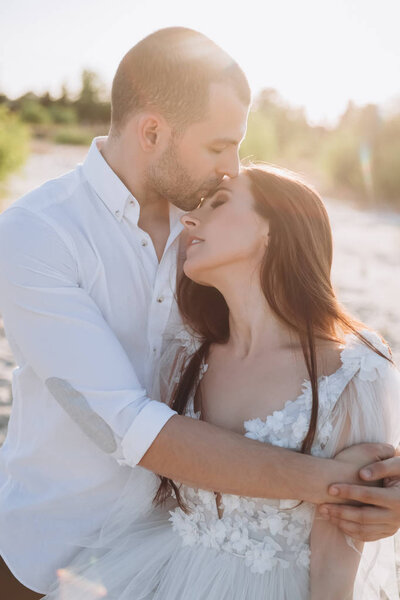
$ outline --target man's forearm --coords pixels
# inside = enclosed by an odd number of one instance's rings
[[[313,457],[253,440],[234,432],[200,421],[175,414],[166,424],[139,463],[139,465],[152,471],[191,486],[231,494],[254,497],[297,499],[318,503],[332,500],[327,491],[329,484],[338,481],[353,479],[354,468],[350,465],[327,459]]]

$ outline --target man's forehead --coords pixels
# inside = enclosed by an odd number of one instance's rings
[[[232,145],[238,145],[245,135],[247,126],[247,108],[241,103],[236,110],[209,110],[203,119],[188,126],[185,134],[189,137],[194,137],[201,138],[206,142],[211,144]]]
[[[246,130],[246,116],[242,119],[237,119],[228,123],[221,123],[221,119],[215,118],[208,118],[188,126],[184,135],[188,139],[199,139],[206,143],[216,145],[238,145],[244,137]]]
[[[244,112],[241,118],[221,119],[210,119],[203,131],[209,142],[215,145],[228,146],[232,145],[236,146],[240,144],[246,133],[247,121],[247,114]]]
[[[235,90],[229,86],[224,86],[216,84],[216,89],[220,91],[216,94],[210,94],[207,116],[205,122],[213,133],[214,140],[222,140],[238,144],[245,134],[247,121],[248,110],[248,106],[244,104],[238,96]]]
[[[206,122],[213,132],[215,138],[221,139],[240,140],[243,136],[246,130],[247,124],[247,110],[245,106],[240,103],[233,111],[226,107],[220,111],[219,110],[209,111],[207,120]]]

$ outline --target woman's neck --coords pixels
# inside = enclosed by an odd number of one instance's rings
[[[258,277],[246,278],[247,282],[239,277],[234,277],[224,284],[223,289],[219,288],[224,297],[229,309],[229,322],[230,336],[227,344],[235,355],[243,359],[252,357],[262,352],[293,344],[295,336],[293,332],[281,322],[269,306],[260,285]]]

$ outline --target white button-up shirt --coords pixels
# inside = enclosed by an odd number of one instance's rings
[[[84,163],[62,177],[48,182],[16,202],[0,216],[0,307],[7,336],[18,366],[13,373],[13,406],[6,440],[0,451],[0,554],[20,581],[35,591],[46,592],[58,568],[68,562],[76,551],[81,538],[99,529],[132,471],[144,471],[137,464],[167,421],[175,412],[165,405],[148,397],[155,362],[159,359],[163,329],[176,308],[174,297],[178,237],[183,228],[179,220],[183,212],[170,204],[170,236],[159,264],[150,235],[138,227],[140,205],[102,157],[96,137]]]

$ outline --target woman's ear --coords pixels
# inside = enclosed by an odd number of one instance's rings
[[[266,248],[268,247],[270,239],[270,233],[269,222],[265,230],[263,238],[264,244]]]

